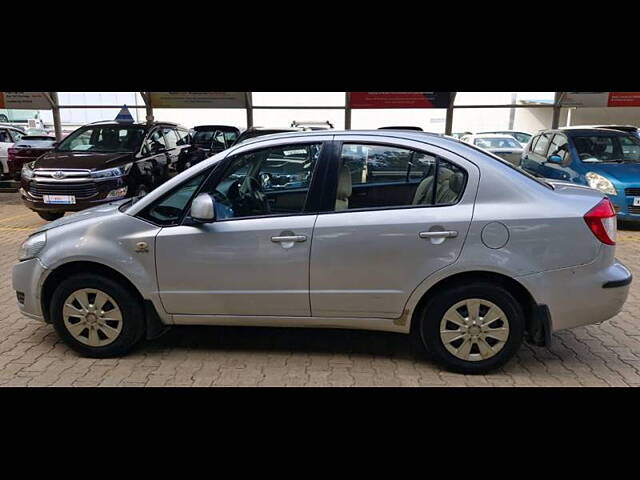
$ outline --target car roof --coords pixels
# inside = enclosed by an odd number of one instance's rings
[[[506,133],[502,134],[496,133],[480,133],[476,134],[470,135],[476,138],[509,138],[513,139],[513,137]]]
[[[216,129],[221,130],[225,129],[232,130],[239,130],[238,128],[233,126],[227,125],[200,125],[192,127],[194,128],[192,129],[198,131],[201,130]]]
[[[545,133],[562,133],[570,135],[577,134],[587,134],[589,133],[594,134],[599,134],[618,135],[622,136],[629,135],[629,132],[608,128],[587,127],[583,126],[571,126],[567,127],[562,127],[555,129],[541,130],[538,134]]]
[[[500,133],[504,132],[505,133],[509,132],[510,133],[520,133],[529,135],[533,135],[532,134],[524,131],[508,129],[496,129],[494,130],[486,130],[476,133],[479,134]]]
[[[107,120],[105,121],[98,121],[89,123],[82,126],[93,125],[105,125],[138,126],[145,127],[166,126],[177,127],[186,128],[176,123],[161,121],[155,121],[150,123],[146,122],[139,121],[129,122],[123,122],[112,120]]]

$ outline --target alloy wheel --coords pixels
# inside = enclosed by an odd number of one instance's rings
[[[102,347],[110,344],[118,338],[122,330],[123,324],[122,314],[116,301],[110,296],[101,290],[89,288],[74,291],[65,301],[63,308],[63,319],[66,329],[77,341],[92,347]]]
[[[503,310],[494,303],[483,299],[473,298],[460,301],[447,310],[440,322],[440,337],[443,344],[449,353],[462,360],[475,362],[489,359],[497,354],[505,345],[509,337],[509,321]]]

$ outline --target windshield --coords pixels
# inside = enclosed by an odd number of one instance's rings
[[[511,148],[520,149],[521,145],[514,139],[510,137],[501,137],[497,138],[478,138],[474,140],[474,144],[479,147],[488,149],[493,148]]]
[[[101,126],[90,126],[78,129],[62,141],[57,150],[68,152],[94,152],[107,153],[130,152],[137,151],[140,147],[145,134],[145,128],[140,126],[105,125]]]
[[[575,135],[573,140],[578,156],[583,163],[640,163],[640,139],[632,135]]]

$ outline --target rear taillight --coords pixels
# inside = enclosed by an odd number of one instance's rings
[[[611,202],[608,198],[604,198],[593,208],[585,214],[584,219],[590,229],[596,237],[603,243],[609,245],[615,245],[617,228],[616,215],[614,208]]]

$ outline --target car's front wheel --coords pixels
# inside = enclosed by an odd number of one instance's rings
[[[50,314],[54,327],[62,339],[73,349],[84,356],[96,358],[104,358],[125,355],[140,341],[144,332],[144,313],[139,300],[129,290],[113,279],[99,275],[88,273],[74,275],[62,281],[53,293],[50,305]]]
[[[425,346],[435,360],[449,370],[466,374],[481,374],[500,367],[513,357],[522,343],[524,332],[524,315],[518,301],[506,290],[500,286],[486,283],[475,283],[455,287],[441,292],[426,305],[419,326],[419,334]]]

